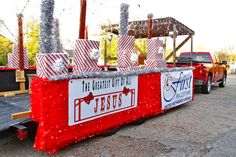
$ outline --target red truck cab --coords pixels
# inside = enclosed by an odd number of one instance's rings
[[[196,86],[200,86],[202,90],[202,93],[209,94],[211,87],[212,83],[219,83],[220,88],[221,87],[225,87],[227,75],[226,65],[224,65],[228,63],[224,61],[222,62],[221,63],[216,55],[209,52],[182,52],[178,58],[177,61],[177,65],[185,66],[190,64],[192,61],[192,66],[196,68],[193,72],[194,76],[194,85]]]

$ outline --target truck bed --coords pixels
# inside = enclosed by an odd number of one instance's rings
[[[14,125],[17,124],[31,120],[29,119],[31,118],[23,118],[15,120],[13,120],[11,119],[11,115],[14,113],[26,111],[30,109],[30,104],[29,95],[27,94],[21,94],[23,95],[19,95],[8,97],[0,97],[0,131],[1,131],[5,130]]]

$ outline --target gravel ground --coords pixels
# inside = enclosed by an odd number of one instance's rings
[[[224,88],[220,88],[215,85],[209,95],[202,94],[196,90],[195,97],[195,101],[181,106],[159,116],[148,119],[146,122],[138,126],[129,125],[122,128],[114,135],[107,137],[97,137],[89,139],[77,144],[74,144],[64,149],[53,155],[54,156],[70,157],[77,156],[88,157],[93,156],[98,157],[102,156],[107,157],[121,156],[136,157],[138,156],[143,157],[147,156],[170,157],[236,157],[236,84],[236,75],[229,75],[227,82],[227,86]],[[0,156],[25,156],[49,156],[45,153],[35,151],[32,147],[34,139],[30,138],[24,141],[18,141],[15,134],[11,134],[5,138],[0,140]]]

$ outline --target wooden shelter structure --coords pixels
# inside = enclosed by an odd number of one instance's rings
[[[193,50],[193,36],[195,33],[194,31],[182,23],[175,19],[171,17],[165,17],[167,18],[163,18],[153,19],[152,33],[152,37],[169,37],[169,36],[173,38],[173,51],[168,55],[167,55],[165,59],[167,60],[171,58],[174,54],[174,58],[175,60],[175,55],[178,50],[190,39],[191,39],[191,53]],[[147,38],[148,34],[148,20],[141,20],[139,21],[130,21],[129,24],[129,29],[128,34],[131,35],[135,36],[135,38]],[[119,24],[112,24],[110,25],[102,25],[100,28],[106,32],[108,32],[119,35]],[[187,36],[176,48],[176,37],[179,36],[184,36],[182,35]]]

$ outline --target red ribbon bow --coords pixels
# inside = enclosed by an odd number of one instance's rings
[[[91,91],[88,96],[87,96],[82,99],[86,102],[84,103],[90,104],[90,100],[91,102],[94,98],[93,93]]]
[[[123,94],[125,94],[127,96],[129,94],[130,90],[129,88],[124,87],[123,90]]]

